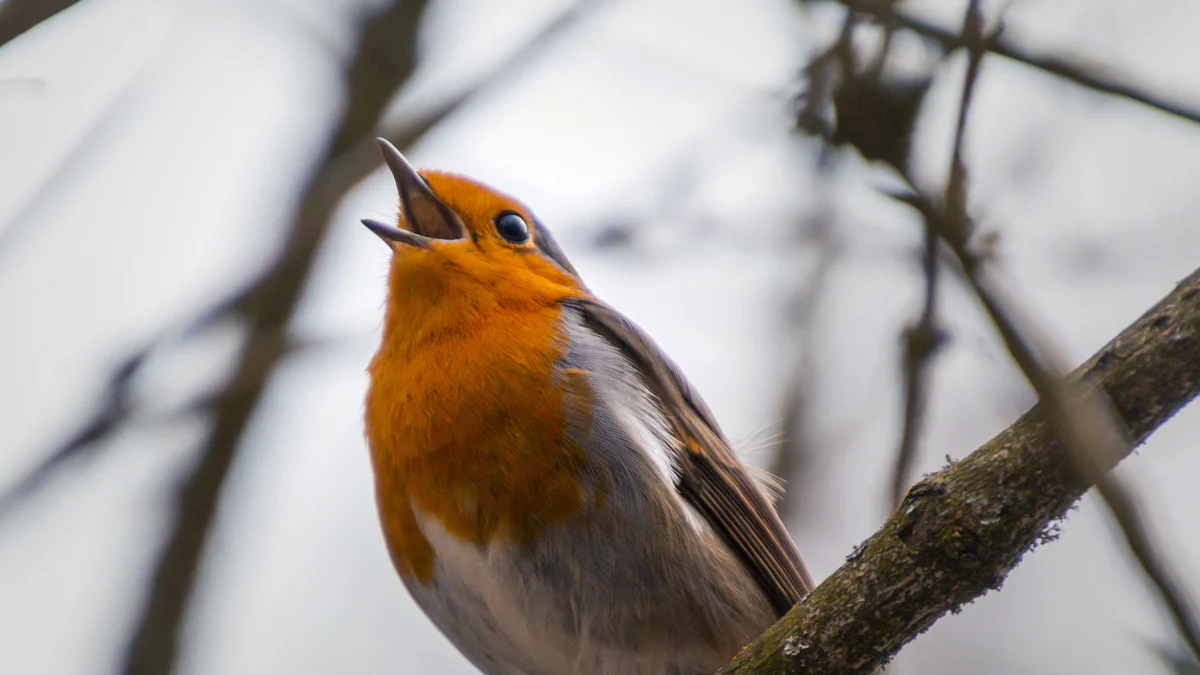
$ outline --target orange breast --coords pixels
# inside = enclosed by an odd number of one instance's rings
[[[555,363],[566,348],[559,328],[559,297],[524,292],[519,300],[480,294],[485,291],[440,287],[444,277],[395,278],[383,345],[370,366],[371,384],[367,399],[366,424],[376,478],[377,496],[385,536],[395,565],[400,572],[427,582],[433,577],[434,553],[418,528],[413,508],[437,519],[454,536],[481,544],[501,537],[518,542],[532,542],[542,527],[564,521],[579,511],[584,503],[579,481],[585,460],[582,448],[568,438],[564,405],[568,389],[576,378],[555,374]]]

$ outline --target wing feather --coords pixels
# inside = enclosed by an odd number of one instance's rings
[[[683,445],[680,460],[679,490],[743,561],[771,602],[777,613],[781,615],[813,589],[813,581],[799,553],[767,497],[755,483],[732,449],[709,409],[678,368],[641,329],[603,302],[591,297],[569,301],[581,312],[587,326],[614,344],[638,370],[648,387],[659,399],[673,432]]]

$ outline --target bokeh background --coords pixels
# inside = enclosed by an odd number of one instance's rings
[[[829,574],[888,515],[890,473],[901,427],[901,335],[921,307],[921,222],[879,192],[895,175],[846,148],[832,150],[794,128],[803,67],[840,30],[841,7],[776,0],[610,0],[601,2],[432,0],[420,16],[412,78],[391,97],[381,130],[437,117],[406,149],[415,165],[463,172],[520,197],[548,224],[593,290],[643,325],[683,367],[751,462],[788,471],[787,521],[816,577]],[[118,669],[174,515],[175,491],[197,463],[212,417],[193,403],[222,388],[247,333],[237,317],[196,325],[198,313],[254,280],[278,255],[347,102],[346,73],[364,23],[388,4],[350,0],[83,0],[0,47],[0,488],[16,485],[102,409],[115,367],[151,343],[155,345],[128,385],[132,413],[0,515],[0,673],[104,673]],[[378,530],[361,423],[365,370],[380,329],[387,251],[357,220],[394,217],[398,207],[390,177],[380,168],[347,193],[331,219],[289,329],[290,345],[251,416],[220,498],[184,628],[179,673],[470,673],[474,671],[420,613],[393,574]],[[985,59],[966,138],[972,211],[993,242],[996,272],[1021,316],[1074,364],[1083,360],[1200,264],[1200,126],[1148,106],[1101,94],[1011,60]],[[1002,588],[938,623],[903,651],[891,673],[1166,673],[1159,651],[1177,640],[1101,508],[1089,497],[1062,525],[1060,539],[1026,557]],[[984,2],[990,22],[1003,17],[1005,38],[1036,53],[1064,55],[1185,106],[1200,107],[1200,6],[1181,0]],[[1015,419],[1034,399],[968,292],[948,274],[938,311],[950,340],[935,357],[916,470],[930,471],[966,454]],[[1200,588],[1199,406],[1179,414],[1121,469],[1145,502],[1164,555],[1191,589]],[[893,47],[900,67],[934,76],[913,135],[912,175],[918,185],[936,186],[944,178],[965,57],[941,58],[918,38],[899,34]],[[965,2],[912,0],[906,10],[957,34]]]

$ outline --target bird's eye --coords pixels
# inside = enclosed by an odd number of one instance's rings
[[[494,223],[497,233],[504,239],[513,244],[523,244],[529,241],[530,235],[529,228],[525,220],[520,214],[507,210],[496,217]]]

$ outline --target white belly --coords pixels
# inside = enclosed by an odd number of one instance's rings
[[[520,567],[519,558],[507,544],[482,548],[449,534],[436,520],[418,514],[419,526],[435,553],[434,581],[426,585],[405,579],[408,590],[429,617],[476,666],[489,675],[677,675],[712,672],[712,654],[708,645],[696,645],[696,649],[675,645],[668,651],[661,648],[625,649],[597,641],[588,625],[607,609],[572,606],[572,612],[562,612],[562,597],[549,597],[550,589],[537,583],[537,574]]]

